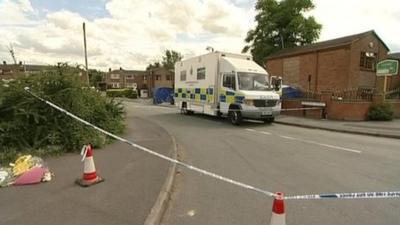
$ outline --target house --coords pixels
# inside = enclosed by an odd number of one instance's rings
[[[146,80],[147,76],[146,71],[134,70],[125,70],[121,68],[117,70],[111,70],[111,67],[106,75],[106,79],[107,87],[110,88],[126,88],[143,89],[147,89],[147,82]]]
[[[150,90],[154,91],[156,89],[161,87],[165,87],[174,88],[174,71],[169,70],[163,67],[160,67],[156,68],[152,68],[148,70],[149,80],[149,86]]]
[[[125,70],[121,68],[117,70],[113,70],[109,69],[109,71],[106,76],[106,80],[107,88],[133,88],[139,90],[145,89],[149,92],[148,96],[152,97],[154,92],[157,88],[164,87],[174,88],[174,72],[167,69],[163,67],[158,67],[156,68],[151,68],[146,71],[136,70]]]
[[[27,64],[23,64],[21,61],[17,64],[9,64],[5,61],[2,62],[4,63],[0,65],[0,80],[13,80],[20,76],[28,76],[38,74],[42,72],[53,70],[54,70],[55,67],[50,65],[41,65]],[[87,82],[87,78],[85,74],[85,71],[81,69],[78,69],[79,73],[78,74],[82,82],[86,84]]]
[[[376,63],[388,57],[389,48],[375,32],[372,30],[367,32],[302,46],[291,48],[283,49],[269,56],[266,62],[267,71],[272,75],[282,76],[283,83],[303,90],[312,91],[342,90],[355,89],[371,89],[376,88],[380,91],[383,87],[383,77],[376,77]],[[388,89],[393,89],[399,86],[400,81],[399,76],[388,78]]]

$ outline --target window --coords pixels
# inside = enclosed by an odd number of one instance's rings
[[[242,90],[258,90],[262,91],[270,89],[267,75],[265,74],[252,73],[242,72],[238,72],[238,79],[239,89]]]
[[[166,75],[166,80],[169,80],[167,81],[171,80],[171,75]]]
[[[120,75],[118,74],[111,74],[111,79],[120,79]]]
[[[145,81],[147,80],[147,76],[145,74],[143,77],[144,82]]]
[[[223,78],[223,87],[229,88],[234,90],[236,89],[236,85],[235,76],[234,74],[225,74]]]
[[[186,81],[186,70],[182,71],[180,73],[180,81]]]
[[[126,75],[127,80],[128,79],[132,79],[133,77],[133,75]]]
[[[113,82],[115,83],[112,83],[112,88],[119,88],[120,86],[121,85],[117,82]]]
[[[161,80],[161,75],[156,75],[155,78],[155,80]]]
[[[367,52],[361,52],[360,61],[360,68],[363,69],[371,70],[375,70],[375,66],[377,58],[377,53]]]
[[[206,75],[206,71],[204,67],[200,68],[198,68],[197,71],[197,80],[204,80]]]

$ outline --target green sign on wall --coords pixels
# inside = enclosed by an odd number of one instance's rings
[[[377,71],[376,69],[377,76],[390,76],[397,75],[398,73],[399,61],[395,60],[393,60],[387,59],[389,60],[384,60],[378,63],[377,66]]]

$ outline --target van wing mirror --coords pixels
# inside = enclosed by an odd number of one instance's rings
[[[281,89],[282,83],[282,78],[278,76],[271,76],[271,80],[270,82],[272,86],[272,87],[275,91],[279,91]]]

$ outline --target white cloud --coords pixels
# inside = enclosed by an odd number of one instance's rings
[[[2,0],[0,4],[0,49],[4,49],[10,42],[14,43],[18,60],[34,63],[46,63],[51,64],[60,61],[65,61],[73,63],[83,63],[82,22],[86,21],[88,46],[89,66],[102,69],[119,68],[144,69],[148,63],[160,58],[163,50],[172,49],[182,52],[186,56],[190,56],[205,53],[205,46],[212,46],[216,49],[234,52],[240,52],[244,45],[243,41],[248,30],[254,26],[255,10],[250,5],[244,6],[245,0],[146,0],[112,0],[105,3],[105,7],[110,17],[87,20],[80,14],[66,10],[54,12],[48,12],[41,9],[46,15],[40,19],[35,19],[36,12],[28,0]],[[374,0],[333,1],[315,0],[316,9],[309,13],[315,16],[318,21],[324,25],[320,40],[325,40],[368,30],[375,29],[382,38],[392,49],[400,51],[400,43],[396,37],[400,37],[400,13],[397,7],[388,7],[387,4],[395,4],[397,0],[381,0],[378,5]],[[0,50],[0,59],[10,61],[11,59],[7,51]]]
[[[54,63],[58,61],[83,62],[82,37],[82,22],[86,21],[87,31],[89,66],[105,69],[109,67],[118,67],[142,69],[150,62],[160,58],[163,50],[168,49],[174,49],[181,52],[185,55],[192,55],[205,52],[205,47],[212,44],[216,49],[227,48],[230,43],[236,51],[240,51],[243,37],[253,20],[250,11],[237,7],[227,0],[184,0],[180,1],[168,0],[163,1],[155,0],[144,1],[140,0],[111,0],[104,6],[111,16],[107,18],[100,18],[89,21],[79,14],[65,10],[54,12],[48,12],[44,20],[33,26],[20,26],[6,27],[0,33],[0,44],[15,43],[16,50],[18,59],[29,62],[36,62],[41,59],[45,63]],[[0,9],[13,6],[16,17],[8,22],[30,23],[32,21],[27,19],[33,10],[28,0],[21,0],[18,4],[7,1],[0,3]],[[178,38],[182,33],[196,40],[200,36],[209,36],[204,42],[197,41],[183,42]],[[10,58],[3,52],[0,57]]]
[[[350,1],[346,0],[337,0],[333,1],[319,0],[314,1],[316,8],[310,14],[314,15],[317,21],[323,24],[323,27],[320,39],[325,40],[371,30],[375,30],[390,48],[394,51],[400,51],[400,42],[398,37],[400,37],[400,15],[399,0],[381,0],[377,2],[376,0],[354,0]]]
[[[0,25],[9,25],[23,23],[28,22],[28,20],[25,15],[29,13],[32,14],[34,13],[34,11],[31,4],[29,0],[3,0],[0,4]]]

